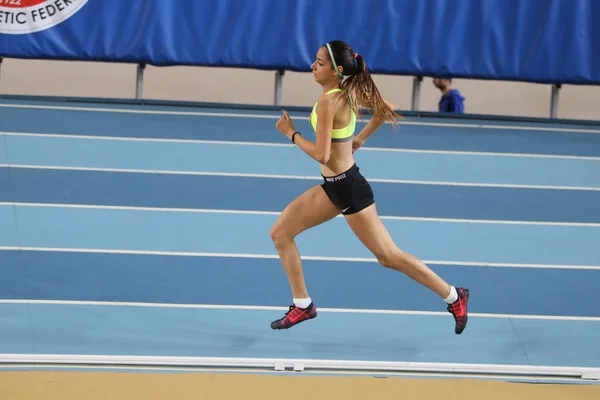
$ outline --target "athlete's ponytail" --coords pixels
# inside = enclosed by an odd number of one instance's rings
[[[374,118],[389,122],[394,125],[398,125],[398,120],[403,118],[389,107],[382,98],[370,74],[365,61],[363,57],[355,52],[348,44],[342,41],[332,41],[325,45],[329,52],[334,68],[341,66],[342,70],[341,75],[347,77],[341,81],[341,87],[344,92],[350,95],[353,100],[353,105],[354,110],[358,115],[358,105],[362,106],[368,109]]]

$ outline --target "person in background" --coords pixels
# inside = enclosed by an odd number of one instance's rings
[[[434,86],[442,92],[442,96],[439,102],[439,112],[452,113],[464,113],[464,103],[465,97],[462,96],[458,90],[452,88],[452,78],[433,78],[433,82]]]

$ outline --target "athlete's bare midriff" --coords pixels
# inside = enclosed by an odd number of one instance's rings
[[[355,163],[352,151],[352,140],[340,143],[331,143],[330,154],[329,160],[325,165],[321,164],[320,166],[321,172],[323,176],[333,176],[338,175],[348,170]]]

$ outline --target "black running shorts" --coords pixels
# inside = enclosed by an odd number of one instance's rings
[[[324,182],[321,186],[323,187],[326,193],[335,206],[339,208],[344,215],[348,215],[356,213],[371,205],[375,202],[373,193],[369,183],[360,172],[355,163],[350,169],[336,176],[328,177],[323,176]]]

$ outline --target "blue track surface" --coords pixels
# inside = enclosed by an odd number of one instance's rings
[[[261,260],[226,257],[174,257],[151,255],[26,252],[6,251],[5,256],[6,268],[11,272],[0,283],[0,290],[8,299],[69,300],[142,302],[270,306],[278,306],[290,299],[287,285],[273,284],[284,278],[278,259]],[[591,300],[600,285],[600,273],[592,270],[577,270],[518,268],[481,268],[462,265],[431,266],[435,271],[448,279],[477,289],[477,296],[470,311],[479,313],[584,316],[600,317],[600,309]],[[322,307],[334,308],[439,311],[439,301],[424,288],[417,286],[409,279],[397,277],[395,272],[382,268],[375,263],[309,260],[304,265],[306,278],[312,293]],[[559,302],[547,301],[558,292],[564,299]],[[545,283],[535,288],[535,296],[528,291],[539,282]],[[150,276],[154,278],[140,280],[140,276]],[[411,293],[400,298],[399,293]]]
[[[452,319],[440,298],[406,277],[378,265],[340,217],[307,232],[297,239],[311,296],[322,311],[316,319],[283,333],[270,331],[269,322],[280,316],[292,297],[268,232],[280,211],[294,198],[320,181],[318,166],[274,129],[277,113],[264,111],[5,101],[0,108],[0,274],[0,353],[285,358],[600,367],[600,250],[600,132],[592,127],[428,119],[408,120],[397,133],[385,126],[356,156],[359,167],[372,183],[381,217],[399,246],[421,258],[452,284],[471,288],[470,323],[463,336],[454,336]],[[298,118],[296,128],[308,132],[308,121]],[[145,303],[143,307],[114,302]]]

